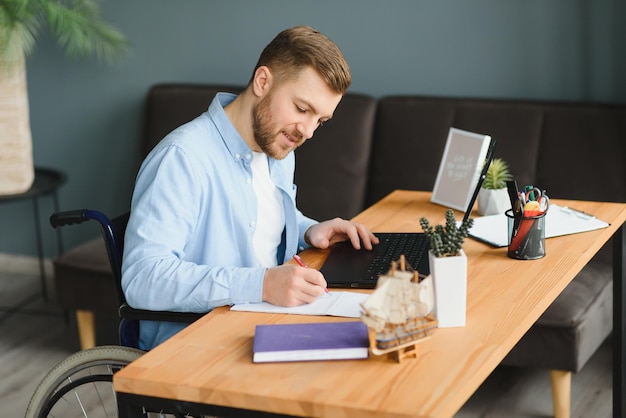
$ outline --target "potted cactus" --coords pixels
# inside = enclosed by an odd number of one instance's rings
[[[484,180],[478,195],[478,214],[482,216],[487,215],[501,214],[511,208],[510,201],[506,187],[506,182],[513,179],[507,162],[500,158],[494,158],[488,169]]]
[[[453,327],[464,326],[466,321],[467,268],[467,258],[462,248],[465,239],[468,235],[473,222],[471,218],[464,220],[458,227],[453,211],[448,209],[445,216],[446,220],[445,226],[441,225],[431,226],[429,221],[424,216],[420,220],[420,225],[430,241],[429,259],[430,269],[434,285],[435,303],[435,314],[437,318],[439,327]]]
[[[420,224],[424,232],[429,239],[430,243],[430,249],[435,257],[448,257],[459,256],[462,252],[462,246],[466,237],[468,236],[469,230],[473,224],[473,218],[465,219],[458,227],[455,219],[454,212],[450,209],[448,209],[445,216],[446,220],[445,226],[441,225],[431,226],[427,218],[423,217],[420,220]]]

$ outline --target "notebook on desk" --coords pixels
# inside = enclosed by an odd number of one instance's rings
[[[326,279],[329,288],[363,288],[370,289],[375,287],[379,276],[389,270],[392,261],[397,260],[403,254],[408,264],[419,272],[420,276],[424,277],[430,274],[428,256],[429,244],[428,239],[424,233],[375,233],[381,242],[370,251],[364,249],[356,250],[349,241],[336,244],[320,270]],[[485,161],[464,214],[463,220],[469,218],[480,188],[485,177],[488,167],[492,160],[495,147],[495,140],[485,135],[489,142],[489,147]]]

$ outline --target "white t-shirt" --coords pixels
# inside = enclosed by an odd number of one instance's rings
[[[251,166],[253,174],[253,187],[257,196],[257,218],[256,227],[253,239],[253,244],[259,265],[265,267],[272,267],[277,265],[277,249],[281,242],[281,238],[285,223],[285,217],[281,191],[275,186],[270,177],[267,154],[263,153],[254,152]]]

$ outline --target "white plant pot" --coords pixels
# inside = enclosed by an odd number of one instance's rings
[[[510,199],[506,188],[492,190],[481,188],[478,195],[478,206],[477,211],[480,216],[500,214],[503,214],[506,210],[511,209]]]
[[[440,328],[453,327],[460,327],[465,325],[466,321],[467,275],[467,257],[462,250],[460,256],[450,257],[435,257],[431,250],[429,252],[430,271],[434,282],[435,306],[435,314]]]

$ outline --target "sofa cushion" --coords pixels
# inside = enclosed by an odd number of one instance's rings
[[[152,86],[147,94],[145,106],[143,138],[140,147],[139,164],[144,158],[159,141],[178,126],[190,121],[207,110],[215,95],[220,92],[238,93],[244,88],[240,86],[175,83],[163,83]]]
[[[371,205],[396,189],[432,190],[445,144],[445,140],[454,116],[454,107],[452,103],[436,99],[432,100],[398,96],[381,98],[378,104],[375,129],[375,139],[372,149],[366,205]]]
[[[487,100],[471,100],[455,104],[455,115],[452,126],[472,132],[490,135],[496,141],[495,158],[502,158],[509,163],[511,171],[520,185],[533,184],[537,171],[537,156],[539,151],[541,136],[542,113],[540,109],[529,102],[518,102]]]
[[[538,155],[538,169],[536,182],[548,191],[550,196],[571,199],[620,202],[626,202],[626,111],[623,106],[604,104],[554,104],[545,108],[542,132],[542,140]]]
[[[380,98],[378,108],[367,198],[367,205],[372,204],[395,189],[432,190],[444,150],[449,130],[452,127],[492,136],[497,142],[495,156],[503,158],[510,163],[511,169],[519,183],[530,183],[536,177],[536,156],[538,152],[541,129],[541,111],[530,103],[489,100],[409,96]]]
[[[611,267],[605,264],[591,262],[563,291],[504,359],[503,364],[512,366],[546,368],[578,372],[612,331],[612,292],[613,288]]]
[[[376,107],[376,100],[370,96],[348,93],[343,97],[336,110],[332,119],[317,129],[313,137],[295,152],[296,158],[295,183],[298,187],[297,202],[299,208],[304,214],[320,221],[339,216],[349,220],[363,210],[365,204],[366,190]]]

